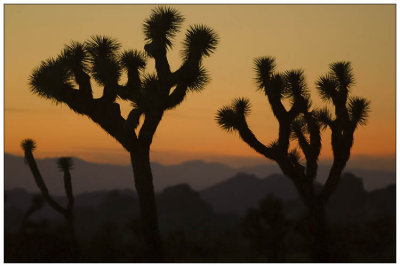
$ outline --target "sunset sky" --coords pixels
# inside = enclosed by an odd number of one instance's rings
[[[275,56],[279,71],[303,68],[315,106],[323,105],[316,92],[315,82],[318,77],[328,72],[329,64],[336,61],[351,61],[356,82],[352,90],[353,95],[365,97],[371,101],[371,111],[367,126],[357,129],[352,155],[388,157],[395,156],[395,5],[171,5],[182,13],[186,19],[172,49],[169,53],[170,63],[173,70],[182,63],[179,55],[182,40],[188,26],[194,24],[207,24],[219,34],[220,42],[215,53],[204,61],[212,80],[201,93],[191,93],[177,109],[166,112],[153,140],[151,159],[166,164],[173,164],[192,159],[224,162],[228,158],[261,158],[234,134],[228,134],[219,128],[214,118],[218,108],[231,102],[233,98],[240,96],[250,98],[252,105],[252,111],[248,119],[251,128],[261,141],[268,143],[278,136],[277,123],[273,116],[266,97],[256,90],[253,59],[262,56]],[[5,152],[17,155],[23,155],[19,142],[25,138],[31,138],[37,141],[38,148],[36,153],[37,157],[75,156],[89,161],[128,164],[129,160],[128,153],[111,137],[89,119],[76,114],[64,105],[56,105],[29,92],[28,78],[34,68],[47,58],[57,56],[65,44],[75,41],[84,41],[96,34],[111,36],[119,40],[123,49],[143,49],[144,39],[142,28],[143,21],[149,16],[154,5],[5,5]],[[323,135],[324,140],[321,158],[331,158],[330,139],[328,132]],[[122,106],[122,113],[126,116],[130,106],[126,102]],[[102,92],[96,91],[95,96],[100,97]]]

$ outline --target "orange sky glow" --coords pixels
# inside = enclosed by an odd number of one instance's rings
[[[220,129],[214,119],[217,109],[230,103],[232,99],[241,96],[251,99],[252,111],[248,119],[251,128],[261,141],[268,143],[277,137],[277,122],[273,116],[266,97],[256,90],[253,67],[254,58],[262,56],[275,56],[279,71],[300,68],[304,70],[308,86],[312,94],[313,104],[317,106],[326,105],[319,99],[315,85],[316,78],[328,72],[329,63],[346,60],[352,63],[356,83],[352,89],[352,95],[365,97],[371,101],[371,111],[367,126],[360,128],[356,131],[352,155],[395,156],[395,5],[171,5],[182,13],[186,19],[172,49],[168,54],[172,70],[176,69],[181,63],[179,54],[186,29],[193,24],[204,24],[213,28],[219,35],[220,42],[215,53],[204,61],[212,80],[201,93],[190,93],[182,105],[171,111],[166,112],[154,138],[152,146],[152,160],[167,164],[173,164],[192,159],[219,161],[225,157],[260,157],[234,134],[228,134]],[[108,35],[119,40],[123,49],[143,49],[144,43],[142,23],[149,15],[154,5],[5,5],[5,136],[4,147],[6,153],[21,155],[20,141],[26,138],[33,138],[38,144],[37,157],[74,156],[91,161],[124,164],[129,164],[128,153],[99,127],[87,118],[76,114],[64,105],[56,105],[29,92],[28,78],[32,71],[41,61],[58,54],[64,46],[72,41],[84,41],[94,34]],[[331,154],[329,132],[325,132],[321,158],[329,158]],[[127,115],[130,105],[120,100],[123,116]],[[98,97],[102,94],[98,89],[94,95]]]

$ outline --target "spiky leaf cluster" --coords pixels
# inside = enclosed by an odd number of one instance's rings
[[[322,100],[326,101],[330,101],[336,96],[338,83],[332,75],[328,74],[328,75],[321,76],[316,83],[317,88],[322,99]]]
[[[371,104],[366,99],[358,97],[349,97],[350,88],[354,83],[354,79],[350,62],[337,62],[330,65],[330,72],[326,75],[320,77],[316,83],[319,92],[322,99],[326,101],[331,101],[335,106],[337,118],[335,120],[346,121],[350,120],[350,124],[355,126],[360,125],[365,125],[369,110]],[[319,110],[316,114],[323,127],[331,125],[334,120],[332,116],[327,108]],[[340,125],[340,127],[345,127],[345,125]]]
[[[254,60],[256,74],[256,78],[255,79],[259,89],[261,90],[265,90],[271,80],[271,77],[276,67],[275,59],[272,57],[259,57]]]
[[[57,166],[60,171],[68,171],[72,169],[73,165],[73,161],[71,157],[62,157],[57,160]]]
[[[45,98],[54,100],[58,102],[62,100],[62,97],[65,89],[69,89],[72,88],[71,79],[65,64],[61,57],[55,58],[50,58],[42,62],[40,66],[34,70],[32,74],[29,78],[30,83],[32,92],[40,96]]]
[[[120,76],[121,72],[121,67],[117,55],[120,45],[115,39],[109,37],[103,36],[92,36],[90,40],[86,42],[86,48],[90,56],[90,61],[92,66],[91,71],[93,77],[99,84],[106,85],[116,85]]]
[[[344,62],[337,62],[330,64],[330,70],[331,70],[330,74],[335,77],[341,87],[346,88],[347,88],[351,85],[354,84],[354,79],[350,62],[346,62],[342,61]]]
[[[322,76],[317,80],[316,85],[322,99],[326,101],[341,102],[345,102],[350,91],[350,87],[354,84],[354,80],[351,66],[350,62],[337,62],[330,64],[330,72],[326,75]]]
[[[146,41],[153,42],[165,49],[172,47],[172,41],[176,34],[179,30],[181,25],[184,20],[183,16],[176,10],[168,7],[159,7],[153,10],[149,18],[145,20],[143,27]]]
[[[36,144],[34,140],[30,139],[24,139],[21,143],[21,145],[22,149],[26,152],[31,152],[35,150],[36,148]]]
[[[349,101],[348,106],[350,117],[350,119],[355,126],[359,125],[364,126],[362,125],[366,125],[368,114],[370,110],[370,102],[367,100],[363,98],[359,97],[351,97]]]
[[[185,84],[191,91],[195,91],[197,92],[201,91],[210,80],[207,70],[202,66],[200,64],[200,66],[192,68],[188,71],[186,72],[184,76],[181,77],[180,82]]]
[[[256,77],[255,79],[259,90],[261,91],[271,99],[279,100],[285,98],[290,99],[292,104],[296,103],[297,107],[301,107],[303,110],[308,109],[311,105],[310,96],[305,82],[304,73],[302,70],[292,70],[281,73],[275,72],[276,65],[274,57],[261,57],[255,59],[255,65]]]
[[[285,97],[290,98],[294,103],[297,98],[309,99],[309,93],[306,86],[304,74],[303,70],[292,70],[284,72],[283,78],[284,76],[284,82],[285,86],[284,93]]]
[[[187,31],[183,44],[184,48],[183,50],[183,54],[186,59],[192,56],[210,56],[216,48],[218,43],[218,37],[214,30],[204,25],[195,25],[190,27]]]
[[[129,70],[133,69],[137,69],[142,70],[146,67],[146,55],[143,53],[137,50],[127,50],[122,53],[120,60],[121,66],[129,71]]]
[[[223,107],[217,111],[216,120],[220,127],[225,130],[229,132],[237,130],[240,125],[244,120],[245,116],[248,115],[251,109],[249,100],[245,98],[237,98],[233,101],[232,105]]]
[[[315,111],[315,117],[317,121],[321,124],[322,129],[324,129],[328,126],[332,124],[333,121],[331,112],[329,110],[327,107],[325,107]]]
[[[77,74],[82,71],[86,72],[89,71],[88,66],[90,62],[90,60],[89,55],[84,44],[77,42],[73,41],[68,45],[66,45],[63,52],[60,56],[66,66],[73,74]]]

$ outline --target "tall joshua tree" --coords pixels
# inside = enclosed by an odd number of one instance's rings
[[[120,44],[112,38],[101,36],[95,36],[84,43],[73,42],[65,47],[59,56],[44,61],[33,73],[30,78],[31,87],[33,92],[42,97],[53,100],[57,103],[63,103],[77,113],[85,115],[100,126],[123,146],[130,154],[146,240],[149,260],[159,261],[162,257],[161,245],[153,186],[153,180],[150,164],[150,146],[155,132],[165,111],[176,107],[182,102],[189,91],[200,91],[208,81],[208,75],[202,63],[204,57],[208,57],[215,50],[218,40],[217,36],[211,28],[201,25],[190,26],[186,33],[182,50],[183,63],[175,72],[171,71],[167,57],[167,52],[172,46],[172,42],[184,19],[182,15],[174,9],[165,7],[160,7],[153,10],[149,18],[143,24],[146,44],[144,46],[145,53],[135,50],[129,50],[119,53]],[[128,101],[132,104],[132,109],[126,119],[121,116],[119,104],[115,102],[117,98]],[[91,78],[104,88],[102,97],[95,99],[92,94]],[[146,57],[152,58],[155,62],[155,73],[145,75]],[[127,73],[127,82],[123,84],[118,83],[123,72]],[[139,123],[142,116],[143,122]]]
[[[319,78],[316,85],[322,99],[334,105],[334,116],[327,107],[320,109],[312,109],[310,97],[302,70],[293,70],[280,73],[275,71],[275,59],[270,57],[262,57],[255,60],[256,80],[258,87],[267,97],[274,115],[279,123],[279,134],[277,139],[268,145],[261,143],[249,128],[246,118],[250,111],[249,100],[242,98],[235,99],[232,105],[219,109],[216,118],[219,125],[229,132],[237,131],[241,139],[257,152],[278,164],[285,175],[293,181],[302,200],[308,209],[310,214],[311,230],[313,234],[313,248],[315,260],[320,261],[330,261],[329,244],[325,214],[325,209],[327,202],[338,186],[343,171],[350,156],[354,133],[357,127],[366,123],[370,102],[363,98],[350,96],[350,89],[354,82],[351,66],[349,62],[337,62],[330,65],[330,70],[328,74]],[[318,162],[321,146],[321,131],[328,127],[331,131],[331,145],[333,153],[333,162],[328,177],[321,190],[317,192],[314,187],[314,182],[317,174]],[[300,150],[290,148],[291,141],[297,141]],[[289,109],[283,105],[283,99],[288,99],[291,105]],[[301,152],[305,158],[305,165],[300,162]]]
[[[73,214],[74,198],[72,188],[71,177],[70,170],[72,169],[73,163],[72,159],[68,157],[62,157],[57,160],[57,165],[60,170],[64,173],[64,186],[66,194],[68,201],[66,208],[62,207],[50,194],[46,185],[43,179],[34,157],[33,152],[36,147],[36,145],[34,141],[30,139],[23,140],[21,145],[25,153],[25,163],[28,164],[30,169],[32,173],[36,184],[40,190],[42,198],[57,212],[61,214],[65,218],[67,225],[68,232],[71,240],[72,250],[75,254],[78,250],[74,227],[74,212]]]

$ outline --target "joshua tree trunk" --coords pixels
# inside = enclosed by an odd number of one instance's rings
[[[146,252],[145,256],[147,261],[154,262],[159,262],[163,261],[163,257],[161,239],[158,224],[158,219],[153,183],[153,177],[152,175],[149,157],[149,147],[139,148],[135,153],[135,155],[131,152],[131,159],[135,181],[135,185],[137,192],[139,201],[142,223],[146,245]]]
[[[80,255],[80,250],[77,238],[75,232],[75,223],[74,216],[73,212],[69,211],[64,214],[64,215],[67,225],[68,236],[70,240],[69,241],[71,245],[70,248],[71,248],[70,252],[73,259],[77,260],[80,258],[81,254]]]
[[[329,243],[328,228],[326,218],[326,213],[325,204],[315,203],[313,207],[309,207],[309,224],[311,232],[312,240],[312,247],[313,257],[316,262],[331,262],[331,255],[329,247]]]

